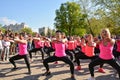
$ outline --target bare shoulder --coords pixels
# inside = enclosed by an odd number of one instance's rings
[[[111,42],[114,43],[115,43],[115,39],[111,39]]]

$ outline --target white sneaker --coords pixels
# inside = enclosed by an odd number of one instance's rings
[[[91,77],[87,80],[95,80],[95,78],[93,77]]]

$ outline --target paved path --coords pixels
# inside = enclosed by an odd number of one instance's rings
[[[62,62],[58,62],[58,64],[50,63],[50,70],[52,73],[51,75],[46,77],[47,76],[43,76],[41,75],[45,72],[45,68],[44,68],[39,55],[38,54],[36,59],[36,57],[34,57],[34,61],[35,62],[31,63],[31,67],[32,73],[31,75],[25,74],[27,73],[27,69],[23,59],[16,61],[16,63],[19,68],[17,71],[13,71],[13,72],[10,71],[13,66],[8,62],[1,62],[0,60],[0,80],[71,80],[70,77],[70,73],[69,66],[66,64]],[[109,65],[106,64],[105,63],[104,68],[106,71],[106,73],[101,73],[97,72],[98,67],[95,67],[95,74],[96,80],[119,80],[118,77],[118,76],[119,75],[115,76],[113,68],[112,69]],[[76,80],[87,80],[90,76],[89,70],[88,69],[88,65],[90,61],[91,60],[81,60],[81,62],[82,70],[79,71],[75,70],[75,74]],[[76,65],[75,63],[74,65]]]

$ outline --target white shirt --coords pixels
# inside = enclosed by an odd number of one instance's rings
[[[4,41],[0,40],[0,49],[3,49],[3,42]]]
[[[10,42],[8,41],[3,41],[3,46],[7,48],[11,47],[10,46]]]

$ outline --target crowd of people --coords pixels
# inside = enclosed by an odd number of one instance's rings
[[[95,80],[94,75],[94,68],[96,65],[100,65],[98,71],[102,73],[105,73],[105,71],[103,68],[104,64],[106,63],[113,67],[118,73],[120,79],[120,65],[118,62],[119,59],[120,61],[120,36],[118,36],[115,38],[111,37],[110,30],[107,28],[104,29],[103,28],[100,34],[100,37],[93,37],[93,35],[91,34],[86,34],[86,35],[82,37],[78,36],[72,36],[66,37],[64,33],[62,31],[58,30],[56,31],[55,36],[49,37],[41,36],[41,35],[37,33],[33,36],[29,34],[24,33],[13,33],[10,31],[6,31],[4,34],[0,29],[0,60],[5,61],[10,61],[10,62],[14,67],[10,70],[17,70],[18,68],[15,63],[15,60],[18,60],[24,58],[26,64],[28,69],[28,74],[31,74],[31,69],[30,65],[34,60],[32,56],[34,56],[31,54],[36,54],[37,51],[41,51],[40,52],[42,56],[42,62],[45,68],[46,68],[46,72],[42,75],[47,76],[51,74],[48,63],[53,62],[57,63],[57,61],[62,61],[69,65],[70,66],[71,78],[75,78],[74,73],[74,69],[79,70],[81,70],[80,60],[83,59],[90,59],[91,61],[89,64],[89,69],[91,76],[88,80]],[[74,65],[74,63],[77,63],[77,66]],[[45,56],[46,54],[47,56],[47,57]],[[8,56],[11,55],[13,56]]]

